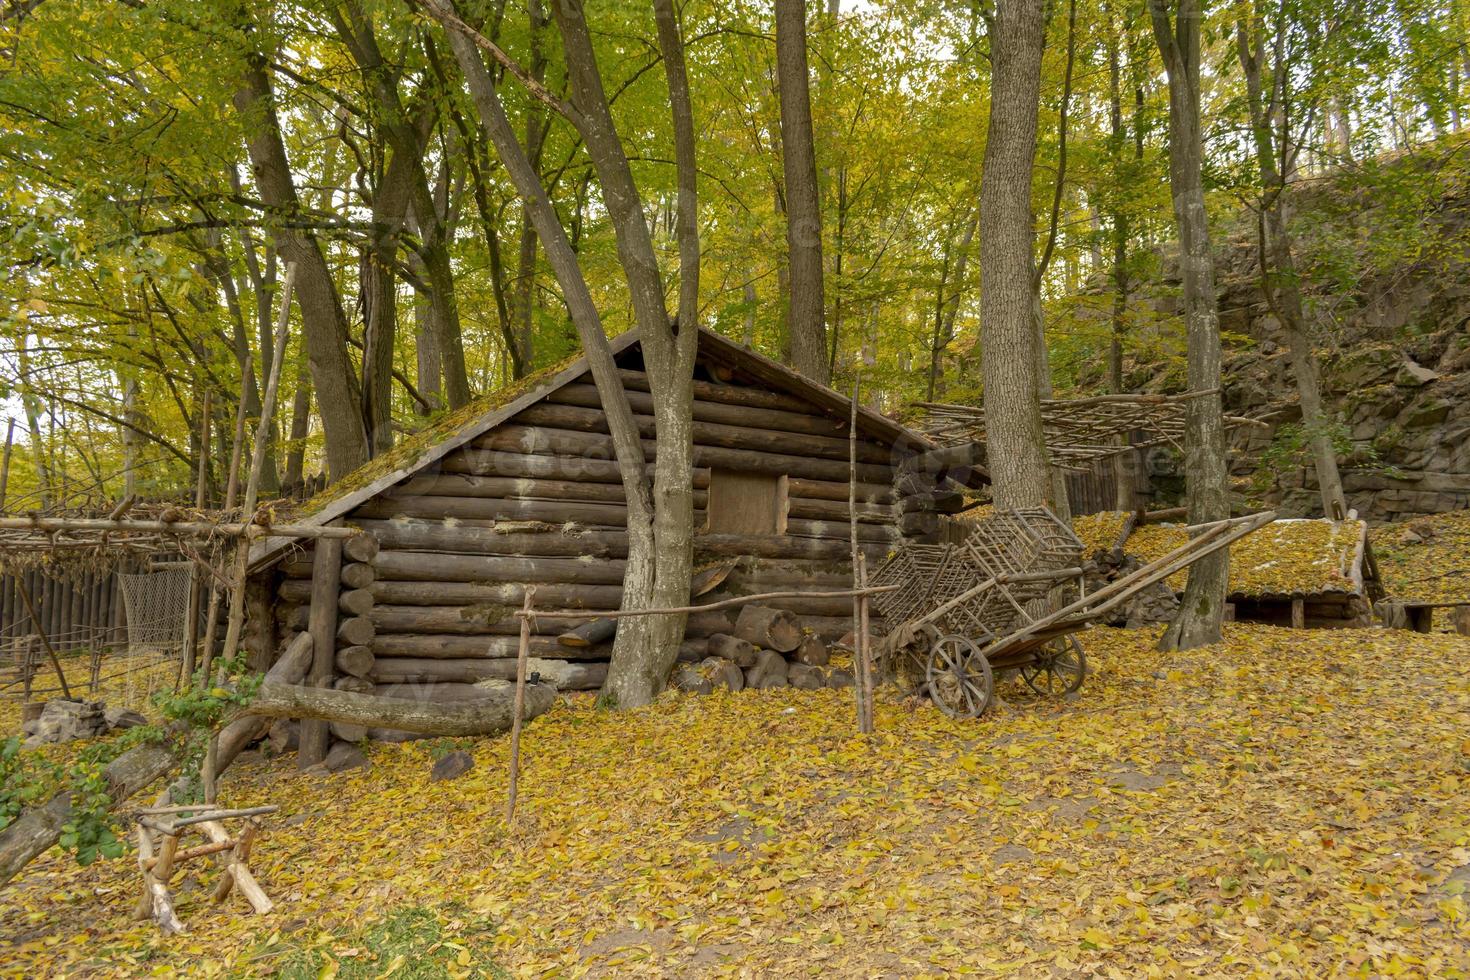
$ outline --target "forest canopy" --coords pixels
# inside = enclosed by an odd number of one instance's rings
[[[0,246],[5,256],[2,381],[15,422],[11,509],[123,496],[188,496],[207,391],[214,423],[209,476],[219,499],[238,402],[247,421],[259,412],[285,255],[317,255],[302,265],[262,493],[298,492],[324,471],[341,472],[473,396],[491,392],[578,349],[561,288],[504,165],[490,146],[442,27],[424,6],[381,0],[348,3],[11,0],[0,23]],[[839,390],[861,369],[868,399],[890,413],[917,399],[976,400],[980,386],[978,205],[990,107],[991,4],[966,2],[828,4],[807,9],[806,44],[820,230],[826,363]],[[1409,216],[1369,244],[1326,243],[1316,262],[1345,276],[1414,249],[1423,189],[1381,165],[1398,157],[1451,158],[1467,104],[1469,4],[1420,0],[1245,0],[1207,5],[1202,26],[1204,182],[1211,215],[1249,225],[1265,194],[1242,50],[1266,54],[1268,90],[1291,181],[1335,173]],[[1047,4],[1032,208],[1052,383],[1062,390],[1093,382],[1116,337],[1121,358],[1182,359],[1183,327],[1142,299],[1175,237],[1168,180],[1168,87],[1144,2],[1078,0]],[[691,0],[678,9],[697,141],[700,323],[777,358],[791,358],[787,175],[783,170],[775,14],[768,3]],[[678,268],[676,152],[657,29],[650,6],[595,3],[587,16],[599,69],[669,287]],[[525,85],[503,79],[503,106],[560,219],[608,333],[630,328],[635,318],[601,184],[581,135]],[[541,3],[461,1],[457,13],[556,99],[571,97],[561,35]]]

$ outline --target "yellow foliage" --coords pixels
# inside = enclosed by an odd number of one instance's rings
[[[279,905],[270,916],[252,918],[236,900],[216,907],[204,896],[218,872],[202,864],[177,894],[190,935],[170,938],[130,918],[139,876],[130,858],[82,868],[54,855],[34,864],[0,901],[0,972],[32,976],[263,975],[282,963],[285,949],[314,948],[343,975],[403,975],[418,963],[364,962],[364,947],[343,937],[412,904],[441,910],[446,935],[517,976],[648,975],[828,976],[993,974],[1050,975],[1463,975],[1470,970],[1470,930],[1463,895],[1470,858],[1470,765],[1463,719],[1470,716],[1469,639],[1377,630],[1308,632],[1231,623],[1224,645],[1176,654],[1155,650],[1156,631],[1093,630],[1085,636],[1094,673],[1075,701],[1035,701],[1005,681],[999,705],[981,721],[950,721],[931,706],[880,692],[875,737],[856,736],[851,692],[778,690],[694,697],[667,695],[645,709],[606,713],[582,695],[530,723],[525,733],[518,827],[503,822],[508,744],[504,738],[474,742],[475,769],[454,782],[430,783],[427,744],[373,745],[370,768],[324,777],[299,775],[292,759],[242,761],[225,776],[222,799],[232,805],[281,804],[251,858],[259,880]]]

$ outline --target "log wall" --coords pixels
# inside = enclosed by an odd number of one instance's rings
[[[391,684],[396,695],[417,684],[426,696],[451,698],[477,679],[513,677],[518,627],[514,613],[533,584],[538,608],[617,609],[627,548],[625,502],[606,423],[594,385],[573,382],[346,515],[345,523],[363,528],[380,549],[369,557],[344,556],[336,610],[335,685],[356,691]],[[790,589],[816,592],[850,587],[848,424],[795,397],[754,387],[697,381],[694,408],[696,528],[702,528],[712,468],[785,477],[787,508],[784,535],[695,534],[696,568],[733,563],[721,586],[694,601],[704,604],[735,595]],[[857,440],[856,508],[861,546],[874,568],[901,538],[906,503],[894,493],[895,451],[872,438]],[[600,687],[611,647],[606,641],[571,649],[556,639],[578,621],[542,615],[534,622],[531,668],[572,689]],[[276,641],[309,627],[313,563],[308,552],[277,567]],[[779,604],[831,639],[851,629],[851,601],[813,595]],[[707,636],[732,629],[733,612],[718,611],[690,616],[683,655],[697,660]],[[652,405],[642,373],[623,372],[650,465],[654,456]]]

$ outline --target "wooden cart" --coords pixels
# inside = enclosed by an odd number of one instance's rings
[[[952,717],[979,717],[993,700],[995,671],[1012,670],[1037,694],[1060,696],[1077,690],[1086,678],[1086,656],[1077,634],[1142,591],[1275,519],[1274,511],[1193,527],[1187,544],[1088,595],[1085,590],[1082,546],[1070,527],[1044,508],[998,511],[975,524],[963,543],[944,545],[908,545],[892,555],[876,573],[872,584],[899,587],[873,598],[887,621],[900,623],[877,648],[881,669],[906,676]]]

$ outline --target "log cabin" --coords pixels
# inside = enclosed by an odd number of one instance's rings
[[[252,551],[248,645],[252,662],[261,667],[299,631],[311,632],[318,652],[308,679],[344,689],[435,699],[471,696],[476,681],[514,678],[519,626],[514,614],[530,585],[541,608],[611,610],[618,607],[627,546],[624,496],[599,395],[584,357],[577,357],[456,410],[304,504],[298,523],[340,522],[366,532],[358,538],[307,545],[266,538]],[[963,504],[960,488],[980,486],[988,477],[973,460],[947,461],[926,438],[875,412],[859,408],[854,467],[850,463],[850,399],[710,331],[702,330],[694,384],[695,603],[786,588],[814,593],[780,603],[808,629],[832,639],[851,629],[851,601],[814,594],[851,587],[849,484],[852,472],[859,545],[875,564],[906,536],[924,541],[939,534],[944,512]],[[610,630],[571,647],[559,637],[582,622],[543,615],[534,621],[531,670],[564,689],[597,689],[607,673]],[[632,408],[652,453],[652,401],[635,330],[611,341]],[[709,635],[730,631],[733,612],[691,614],[681,656],[697,660]]]

